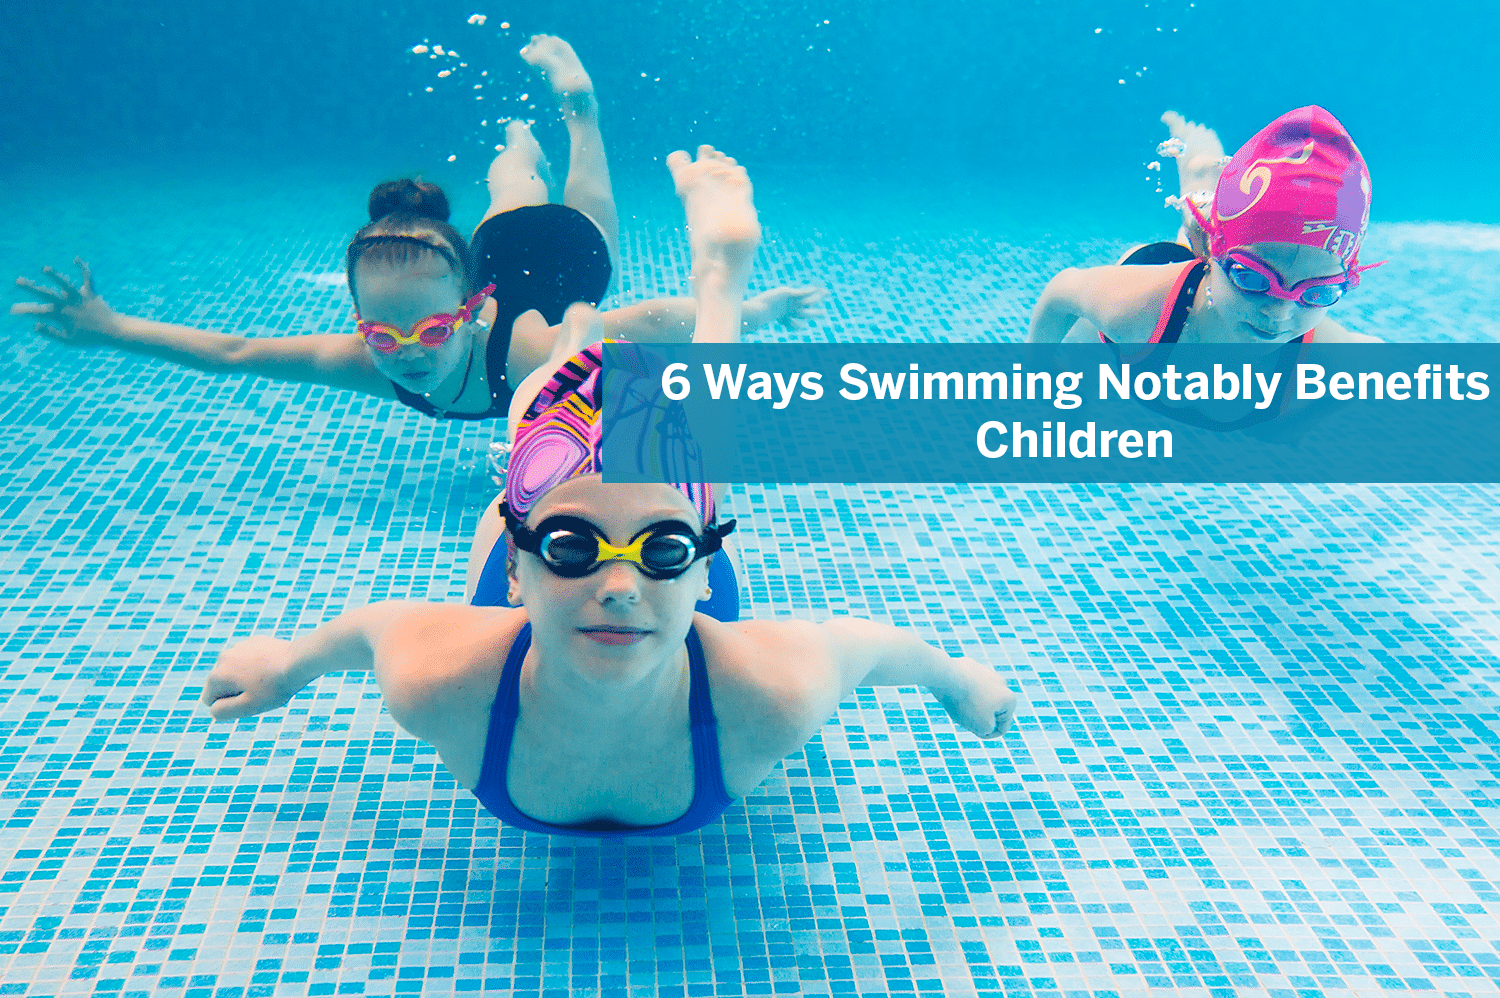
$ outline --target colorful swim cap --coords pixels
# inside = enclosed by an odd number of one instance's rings
[[[595,343],[568,360],[545,385],[519,421],[506,475],[505,500],[511,512],[520,519],[549,491],[570,478],[603,471],[602,369],[603,343]],[[715,507],[712,486],[705,482],[672,483],[695,507],[705,528],[714,521]]]
[[[1210,257],[1219,258],[1231,249],[1258,242],[1283,242],[1315,247],[1333,253],[1342,262],[1351,285],[1358,283],[1358,272],[1380,264],[1359,266],[1358,253],[1368,225],[1372,183],[1364,160],[1345,129],[1331,113],[1315,105],[1287,112],[1265,127],[1235,153],[1219,178],[1209,220],[1187,199],[1192,212],[1209,237]]]

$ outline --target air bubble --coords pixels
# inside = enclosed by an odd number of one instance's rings
[[[410,51],[414,54],[425,54],[429,51],[428,46],[419,44],[413,47]]]
[[[1157,155],[1168,158],[1179,158],[1186,150],[1186,141],[1179,137],[1174,137],[1159,144],[1156,149]]]
[[[439,78],[445,78],[452,74],[450,70],[443,70],[438,73]]]
[[[1147,164],[1147,170],[1154,170],[1158,171],[1161,169],[1161,165],[1159,161],[1152,161]]]
[[[477,13],[472,15],[467,19],[467,23],[474,25],[483,25],[487,19],[487,15]]]
[[[448,162],[452,162],[456,161],[456,154],[451,154],[447,159]]]
[[[502,22],[500,26],[502,30],[507,30],[511,27],[509,22]]]

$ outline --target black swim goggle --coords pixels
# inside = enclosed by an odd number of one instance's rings
[[[720,525],[710,525],[701,536],[683,521],[670,520],[654,523],[638,532],[624,548],[612,545],[599,527],[580,517],[565,515],[550,516],[533,529],[527,528],[503,502],[500,508],[518,550],[535,554],[552,573],[565,578],[578,578],[589,575],[607,561],[622,560],[632,562],[646,577],[657,580],[669,580],[682,575],[698,560],[720,550],[723,539],[735,530],[736,520],[730,520]]]

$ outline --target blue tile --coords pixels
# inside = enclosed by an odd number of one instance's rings
[[[916,689],[862,690],[722,822],[671,842],[558,842],[497,827],[423,746],[394,728],[366,676],[328,676],[277,713],[216,728],[194,706],[206,667],[225,644],[257,630],[292,635],[373,599],[461,599],[470,531],[491,494],[484,456],[499,427],[434,424],[389,403],[322,389],[210,378],[132,358],[24,342],[0,381],[0,506],[0,956],[0,994],[329,995],[508,991],[520,995],[1138,995],[1153,991],[1302,996],[1464,987],[1450,995],[1496,993],[1500,773],[1495,604],[1499,519],[1494,489],[1456,486],[736,486],[748,610],[762,619],[858,614],[906,625],[938,645],[991,662],[1028,698],[1014,731],[995,747],[959,731]],[[280,176],[41,178],[0,255],[17,272],[77,244],[117,308],[254,335],[343,328],[349,304],[334,275],[365,184],[288,169]],[[1034,295],[1057,268],[1110,259],[1125,243],[1108,232],[940,231],[915,216],[790,190],[766,212],[758,283],[821,283],[834,290],[825,322],[759,338],[914,341],[1019,339]],[[1393,258],[1339,308],[1350,326],[1429,340],[1500,339],[1500,255],[1483,226],[1375,225],[1369,255]],[[687,277],[678,219],[667,202],[642,192],[654,211],[627,220],[620,300],[682,291]],[[236,205],[185,232],[173,201]],[[1434,272],[1470,275],[1442,297],[1421,293]]]

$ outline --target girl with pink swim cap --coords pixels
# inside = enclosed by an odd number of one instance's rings
[[[845,616],[826,621],[726,621],[693,609],[709,586],[709,564],[729,528],[687,447],[670,466],[682,484],[605,484],[600,476],[600,315],[587,305],[573,305],[563,319],[563,342],[547,369],[518,386],[512,425],[519,428],[505,495],[510,607],[390,601],[356,609],[292,642],[257,635],[224,651],[204,683],[202,701],[216,720],[233,720],[281,708],[307,684],[332,671],[372,671],[391,716],[406,732],[432,745],[454,778],[502,822],[546,834],[600,837],[679,835],[707,825],[756,788],[783,757],[801,748],[856,686],[925,685],[959,725],[983,738],[1000,738],[1013,722],[1017,697],[990,665],[947,655],[908,630]],[[693,254],[697,338],[722,342],[738,340],[743,299],[760,230],[744,169],[705,145],[695,161],[679,151],[666,160],[686,209]]]
[[[1050,281],[1034,309],[1027,341],[1095,340],[1134,343],[1177,342],[1198,343],[1371,342],[1377,338],[1349,331],[1327,316],[1328,308],[1359,283],[1361,272],[1379,264],[1360,264],[1359,253],[1369,219],[1371,184],[1365,162],[1343,126],[1325,109],[1311,105],[1283,114],[1244,144],[1219,174],[1207,216],[1194,200],[1193,186],[1203,182],[1205,162],[1216,168],[1222,151],[1214,132],[1169,113],[1162,118],[1191,144],[1179,162],[1187,220],[1178,244],[1155,244],[1134,250],[1120,263],[1148,265],[1064,270]]]

